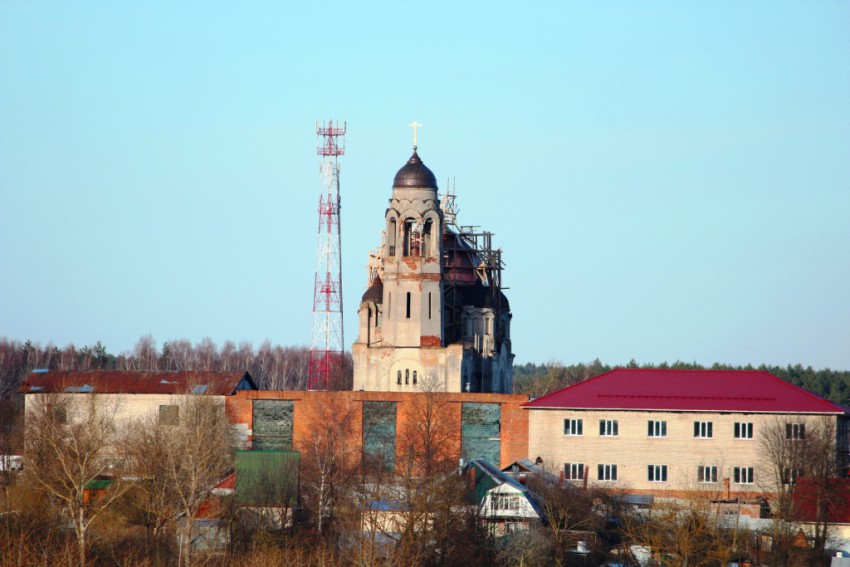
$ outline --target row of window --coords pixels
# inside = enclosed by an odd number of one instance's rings
[[[408,369],[404,369],[404,385],[410,385],[411,375],[411,371]],[[397,370],[397,385],[402,385],[402,370]],[[416,385],[418,376],[416,370],[412,370],[412,385]]]
[[[585,480],[585,474],[591,471],[581,463],[565,463],[564,476],[565,480]],[[697,483],[718,483],[718,466],[697,466]],[[754,484],[754,467],[733,467],[733,484]],[[647,465],[647,481],[652,482],[668,482],[668,465]],[[596,480],[612,482],[617,480],[617,464],[598,464]],[[786,483],[793,483],[800,475],[800,471],[789,471],[786,476]]]
[[[693,434],[694,438],[708,439],[713,438],[713,421],[694,421],[693,426]],[[753,422],[734,422],[733,437],[737,439],[753,439]],[[667,422],[663,420],[649,420],[647,428],[648,437],[667,437]],[[564,419],[564,435],[573,436],[583,436],[583,419]],[[800,440],[805,438],[805,424],[797,423],[786,423],[786,440]],[[599,436],[618,436],[618,420],[599,420]]]

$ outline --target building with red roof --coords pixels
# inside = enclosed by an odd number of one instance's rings
[[[542,457],[545,467],[572,482],[597,485],[639,493],[674,496],[697,492],[720,498],[752,498],[776,491],[776,476],[759,440],[769,432],[779,432],[790,444],[805,438],[806,427],[816,427],[822,420],[835,424],[837,452],[847,455],[846,425],[847,410],[763,371],[651,369],[620,368],[531,401],[522,406],[529,412],[529,457]]]

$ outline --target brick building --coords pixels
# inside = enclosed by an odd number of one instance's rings
[[[761,439],[769,430],[778,431],[790,444],[805,438],[806,429],[824,420],[834,425],[836,450],[841,459],[847,455],[847,414],[845,409],[762,371],[638,369],[617,369],[532,401],[523,406],[529,411],[529,457],[540,457],[549,471],[559,471],[567,480],[583,484],[594,484],[633,492],[675,496],[698,492],[722,498],[749,498],[776,491],[777,474],[761,448]]]
[[[346,439],[350,448],[367,456],[381,457],[391,467],[402,456],[403,446],[415,436],[421,436],[423,422],[429,419],[451,453],[445,456],[453,460],[483,458],[497,464],[509,464],[528,455],[528,414],[521,405],[529,399],[521,395],[405,392],[326,391],[242,391],[226,399],[226,411],[244,447],[272,450],[306,450],[313,436],[329,419]]]

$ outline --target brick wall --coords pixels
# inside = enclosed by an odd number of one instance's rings
[[[359,444],[362,439],[362,402],[367,401],[397,402],[397,436],[403,436],[409,429],[410,421],[418,418],[426,396],[432,396],[433,403],[442,405],[444,419],[451,429],[451,444],[456,446],[458,460],[461,440],[460,418],[462,402],[497,403],[501,405],[500,442],[500,463],[494,463],[502,468],[515,461],[528,457],[528,413],[520,407],[529,399],[521,395],[450,393],[342,391],[338,392],[299,391],[240,391],[226,398],[226,411],[231,422],[238,428],[246,430],[249,442],[253,433],[253,401],[257,399],[292,400],[294,406],[293,429],[293,446],[296,450],[303,449],[313,424],[328,419],[338,419],[340,426],[345,428],[352,441]]]

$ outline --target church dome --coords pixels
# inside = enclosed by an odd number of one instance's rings
[[[361,301],[364,302],[371,301],[377,304],[382,304],[383,290],[383,284],[380,276],[376,275],[372,284],[363,295]]]
[[[437,183],[434,173],[421,161],[415,149],[414,152],[408,161],[397,173],[394,179],[393,188],[428,188],[437,190]]]

